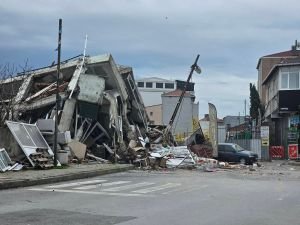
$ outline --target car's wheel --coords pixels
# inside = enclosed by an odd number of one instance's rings
[[[246,159],[244,158],[240,158],[239,162],[241,163],[239,164],[245,165],[246,163]]]

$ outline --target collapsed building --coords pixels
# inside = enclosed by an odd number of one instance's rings
[[[43,133],[53,134],[54,126],[53,128],[54,120],[57,120],[59,133],[63,134],[67,132],[72,140],[85,145],[88,149],[92,149],[100,156],[104,158],[114,157],[125,158],[128,153],[128,145],[131,140],[145,137],[148,127],[148,119],[143,102],[135,84],[132,68],[124,66],[117,65],[110,54],[95,56],[78,56],[68,60],[61,62],[58,86],[57,85],[57,64],[47,67],[29,71],[1,81],[0,105],[2,125],[6,120],[10,121],[41,125],[40,129],[49,144],[53,136],[47,139]],[[7,129],[2,129],[0,132],[1,147],[5,148],[11,157],[17,157],[17,146],[10,143],[11,139],[7,138]],[[56,95],[57,87],[59,91],[58,102],[59,100],[58,117],[55,119],[56,101]],[[28,135],[28,139],[35,134],[25,133],[14,134],[17,135]],[[12,134],[14,128],[10,128]],[[63,148],[61,145],[57,148]]]
[[[73,159],[81,161],[87,158],[102,162],[129,162],[141,167],[158,168],[194,167],[204,163],[214,167],[217,161],[205,157],[213,158],[212,149],[205,139],[201,127],[186,141],[186,146],[175,147],[176,143],[170,129],[182,99],[178,101],[168,126],[160,125],[148,125],[149,121],[142,99],[136,85],[131,67],[117,65],[110,54],[95,56],[78,56],[60,63],[60,75],[56,65],[21,73],[14,77],[0,81],[0,148],[4,149],[0,153],[0,170],[20,170],[25,162],[30,166],[44,169],[54,167],[54,154],[52,149],[57,149],[59,153],[65,152],[71,157],[66,160],[60,157],[59,161],[63,164],[62,160],[68,162]],[[195,61],[189,76],[188,81],[197,65]],[[57,147],[53,138],[57,133]],[[17,162],[10,167],[11,161]],[[56,133],[56,123],[59,131]]]

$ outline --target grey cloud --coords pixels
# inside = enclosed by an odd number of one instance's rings
[[[24,54],[24,58],[31,57],[31,61],[38,61],[43,66],[48,63],[50,58],[55,56],[53,51],[57,44],[57,34],[58,18],[63,18],[63,56],[69,57],[82,52],[85,34],[89,34],[87,54],[112,53],[118,63],[132,66],[137,77],[158,75],[170,79],[185,79],[189,71],[189,68],[197,54],[201,54],[199,64],[203,71],[200,77],[195,77],[197,94],[199,100],[216,102],[223,114],[238,111],[238,102],[248,97],[248,83],[256,81],[257,72],[255,68],[259,57],[275,52],[288,50],[293,41],[299,37],[298,26],[300,19],[299,11],[300,7],[297,0],[278,1],[268,0],[263,1],[251,0],[242,1],[236,0],[227,1],[223,0],[200,1],[194,0],[187,1],[155,0],[151,1],[143,0],[91,0],[87,1],[71,0],[60,1],[56,0],[30,0],[26,1],[8,0],[2,0],[0,4],[0,45],[1,49],[0,60],[9,54],[12,59],[14,55]]]

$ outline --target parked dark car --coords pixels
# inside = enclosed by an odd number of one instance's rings
[[[240,146],[236,144],[232,143],[221,143],[219,144],[218,145],[218,160],[222,161],[231,162],[238,162],[242,164],[253,164],[253,162],[256,162],[258,158],[258,155],[250,151],[244,149]]]

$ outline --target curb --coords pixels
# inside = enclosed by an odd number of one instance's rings
[[[23,180],[9,181],[4,183],[0,183],[0,190],[15,188],[25,187],[39,185],[47,184],[72,180],[81,179],[98,176],[115,173],[127,171],[132,169],[135,167],[132,165],[128,165],[128,166],[120,168],[116,168],[97,170],[87,171],[75,173],[59,175],[52,177],[47,177],[39,179],[29,180]]]

